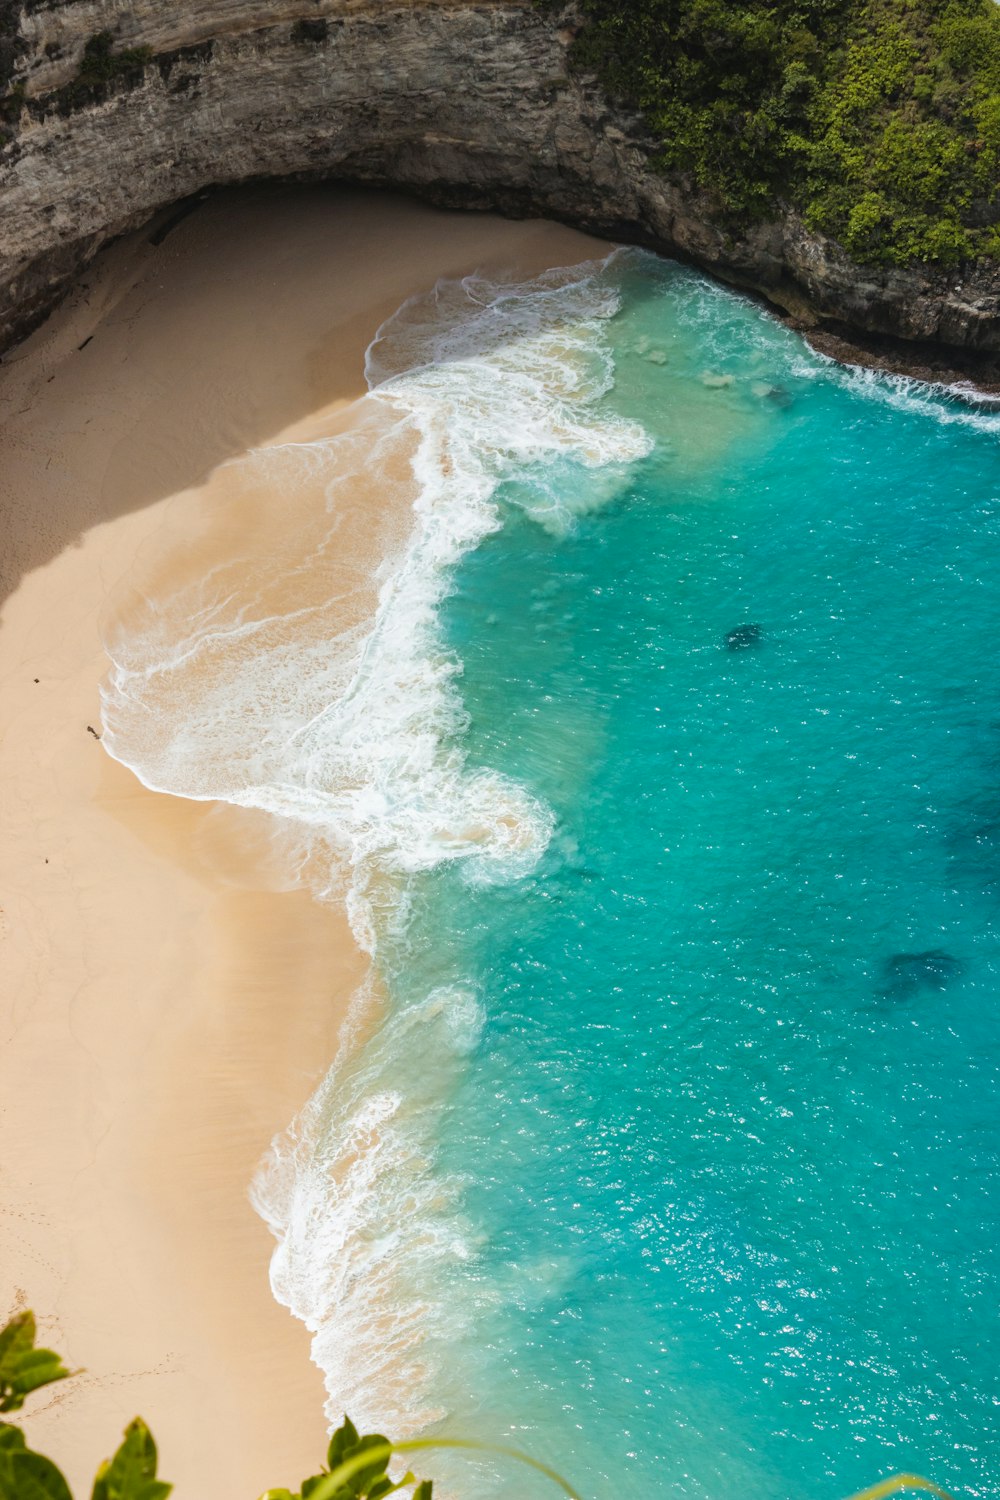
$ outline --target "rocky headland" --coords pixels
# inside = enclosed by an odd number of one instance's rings
[[[984,387],[1000,386],[1000,263],[986,260],[956,269],[861,266],[790,210],[737,232],[721,219],[711,198],[682,176],[653,170],[654,146],[641,119],[611,103],[595,79],[570,67],[568,55],[578,20],[571,6],[559,14],[523,0],[113,0],[0,0],[0,351],[38,324],[102,245],[160,214],[159,231],[211,189],[265,179],[334,179],[406,188],[433,201],[518,215],[539,214],[677,255],[762,296],[830,352],[933,376],[967,375]]]

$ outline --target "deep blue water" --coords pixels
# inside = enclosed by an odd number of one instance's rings
[[[505,887],[474,885],[453,865],[421,885],[406,989],[457,979],[475,986],[486,1020],[440,1126],[435,1170],[463,1181],[462,1214],[477,1252],[438,1285],[440,1299],[464,1311],[439,1351],[445,1427],[511,1441],[558,1465],[585,1495],[833,1500],[896,1470],[917,1470],[964,1495],[1000,1496],[1000,1210],[996,1092],[1000,1062],[1000,576],[1000,421],[915,386],[852,375],[820,360],[748,302],[644,257],[616,269],[625,304],[610,326],[617,376],[607,407],[642,421],[657,447],[594,509],[581,502],[594,476],[567,463],[543,477],[581,512],[567,528],[545,529],[523,509],[531,479],[506,485],[503,526],[461,564],[443,614],[447,642],[462,662],[470,763],[505,771],[554,810],[557,832],[537,872]],[[476,1478],[476,1494],[544,1495],[545,1484],[506,1470],[504,1479]],[[752,624],[759,632],[742,650],[727,647],[727,633]]]

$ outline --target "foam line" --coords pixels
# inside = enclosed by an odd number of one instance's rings
[[[457,683],[462,665],[442,645],[438,611],[458,561],[503,523],[498,491],[506,479],[565,460],[592,472],[623,473],[652,446],[641,426],[604,415],[597,405],[614,380],[604,329],[619,303],[604,261],[509,285],[472,275],[410,300],[379,329],[365,360],[370,389],[350,435],[269,450],[249,458],[279,493],[325,475],[327,505],[306,555],[284,554],[279,563],[315,594],[316,571],[337,559],[340,507],[358,470],[408,474],[413,496],[411,540],[384,573],[370,628],[342,631],[325,603],[270,611],[267,578],[234,595],[226,570],[193,580],[170,597],[146,601],[141,625],[107,643],[112,665],[103,693],[104,747],[154,789],[257,809],[272,816],[291,882],[305,874],[319,896],[343,896],[358,940],[372,953],[406,919],[408,879],[445,861],[461,861],[470,880],[514,879],[533,868],[552,834],[552,814],[528,789],[491,770],[468,768],[462,746],[465,714]],[[433,1414],[433,1347],[446,1333],[441,1320],[461,1315],[433,1293],[443,1265],[472,1252],[456,1206],[458,1185],[441,1181],[432,1168],[435,1121],[462,1058],[475,1043],[481,1019],[472,993],[450,985],[391,1015],[360,1057],[348,1048],[306,1110],[274,1147],[253,1189],[254,1201],[279,1240],[271,1272],[274,1291],[314,1332],[313,1355],[326,1373],[331,1421],[348,1407],[356,1419],[404,1432]],[[546,494],[543,520],[555,525],[561,501]]]

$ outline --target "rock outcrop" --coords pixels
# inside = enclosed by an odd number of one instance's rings
[[[683,181],[666,179],[649,168],[651,146],[640,122],[613,107],[594,82],[568,72],[573,10],[556,17],[523,0],[0,0],[0,319],[0,350],[36,325],[83,265],[109,239],[208,187],[271,178],[336,178],[407,187],[439,201],[518,214],[540,213],[677,254],[768,298],[804,326],[829,325],[842,334],[924,341],[989,362],[1000,350],[1000,266],[978,266],[961,273],[861,268],[792,215],[734,238],[719,225],[711,204]]]

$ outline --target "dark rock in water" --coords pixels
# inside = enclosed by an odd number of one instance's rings
[[[793,403],[793,398],[790,392],[782,385],[773,385],[766,392],[765,399],[780,409],[788,409]]]
[[[920,953],[898,953],[889,958],[885,965],[885,982],[882,993],[886,998],[905,1000],[913,997],[923,990],[943,991],[947,985],[961,975],[964,967],[961,961],[943,950],[930,950]]]
[[[756,624],[746,624],[729,631],[726,635],[724,642],[726,649],[730,651],[744,650],[759,644],[763,636],[762,628]]]

